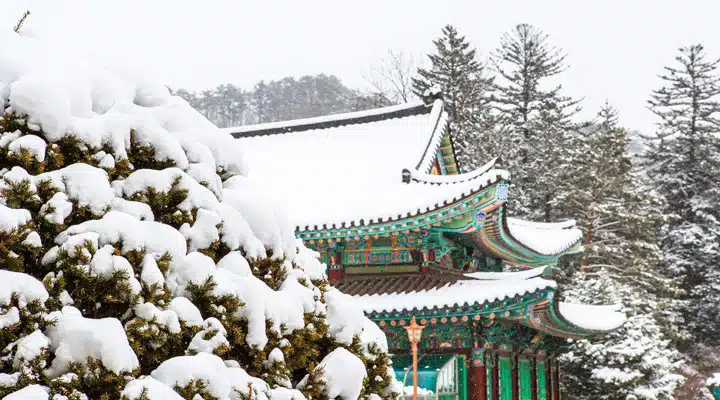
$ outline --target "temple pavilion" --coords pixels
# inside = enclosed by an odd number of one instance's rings
[[[367,315],[386,333],[396,375],[409,386],[412,378],[408,338],[404,328],[413,316],[424,328],[419,357],[419,381],[424,397],[465,400],[558,400],[561,396],[559,383],[561,373],[557,358],[565,349],[567,340],[601,335],[620,326],[625,318],[613,307],[562,303],[558,298],[558,286],[552,274],[559,257],[581,250],[581,233],[572,221],[542,224],[508,216],[510,174],[495,159],[471,172],[460,174],[448,129],[447,117],[440,95],[420,102],[352,113],[226,129],[242,142],[250,178],[256,179],[266,193],[284,200],[287,216],[296,227],[296,236],[322,256],[332,285],[355,298]]]

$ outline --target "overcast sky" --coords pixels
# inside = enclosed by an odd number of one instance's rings
[[[199,90],[229,82],[249,89],[256,81],[319,73],[335,74],[351,87],[367,86],[364,78],[372,66],[391,48],[420,58],[432,48],[431,41],[438,36],[443,25],[452,24],[476,46],[483,58],[498,44],[501,34],[519,23],[530,23],[549,33],[551,42],[566,51],[569,69],[561,78],[568,95],[584,98],[585,115],[593,114],[606,98],[620,110],[621,121],[630,128],[650,130],[654,119],[644,106],[650,91],[658,86],[657,75],[664,65],[671,63],[679,46],[702,42],[711,56],[720,57],[720,0],[527,0],[523,1],[449,0],[445,1],[405,0],[202,0],[3,0],[0,4],[0,22],[12,23],[26,7],[33,12],[27,28],[35,35],[53,40],[71,41],[84,49],[119,61],[158,79],[170,86]]]

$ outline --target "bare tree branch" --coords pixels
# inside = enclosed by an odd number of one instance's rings
[[[29,10],[26,10],[21,18],[16,24],[13,28],[16,33],[19,33],[19,31],[22,27],[26,21],[27,17],[31,14]]]
[[[373,88],[378,93],[386,100],[394,104],[406,103],[412,100],[414,96],[412,89],[412,78],[418,68],[414,58],[404,53],[389,50],[386,56],[382,58],[380,62],[377,66],[373,67],[369,75],[365,79]]]

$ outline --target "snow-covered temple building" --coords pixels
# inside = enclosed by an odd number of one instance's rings
[[[582,338],[600,335],[620,326],[625,318],[613,308],[564,303],[557,300],[558,286],[552,277],[554,266],[560,256],[581,250],[581,233],[572,222],[540,223],[511,218],[506,209],[510,175],[495,160],[474,171],[459,175],[441,98],[421,102],[347,114],[226,129],[242,142],[251,178],[272,184],[262,189],[287,204],[287,214],[303,242],[320,253],[329,270],[329,279],[337,289],[354,297],[368,315],[386,333],[398,378],[411,383],[409,343],[404,327],[414,315],[420,324],[426,325],[420,347],[420,385],[434,396],[450,399],[533,400],[560,399],[558,357],[563,351],[568,338]]]

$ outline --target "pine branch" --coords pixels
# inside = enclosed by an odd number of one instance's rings
[[[16,33],[19,33],[19,31],[22,27],[26,21],[27,17],[31,14],[29,10],[26,10],[21,18],[16,24],[13,29]]]

